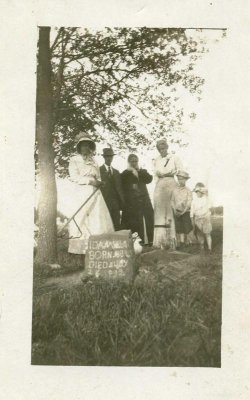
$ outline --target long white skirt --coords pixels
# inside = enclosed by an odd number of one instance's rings
[[[114,232],[113,224],[107,207],[101,192],[99,189],[91,198],[75,217],[76,225],[74,221],[71,221],[69,225],[69,243],[68,252],[76,254],[85,254],[88,246],[88,240],[91,235],[95,235]],[[95,187],[91,185],[79,185],[71,182],[67,184],[68,190],[66,196],[64,190],[64,199],[59,204],[63,203],[62,207],[66,216],[70,218],[91,194],[95,191]]]
[[[154,195],[154,235],[153,246],[158,248],[175,247],[176,239],[175,225],[173,211],[171,205],[171,198],[173,190],[176,188],[177,184],[174,178],[166,177],[158,180],[155,188]]]

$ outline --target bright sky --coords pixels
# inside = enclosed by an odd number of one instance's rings
[[[224,178],[224,168],[223,161],[225,154],[225,149],[226,133],[222,131],[223,127],[222,121],[226,114],[226,104],[224,103],[223,82],[223,73],[226,66],[224,63],[224,56],[227,49],[227,37],[210,47],[210,52],[205,55],[196,65],[195,72],[206,79],[202,91],[202,99],[198,104],[194,102],[194,110],[197,114],[197,119],[186,122],[186,127],[189,138],[189,146],[178,151],[184,162],[191,176],[189,183],[192,187],[198,181],[204,182],[208,187],[211,198],[215,205],[223,205],[223,192],[221,182]],[[214,31],[208,31],[208,37],[214,35]]]

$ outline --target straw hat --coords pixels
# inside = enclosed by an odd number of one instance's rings
[[[88,135],[83,132],[80,132],[76,137],[75,139],[76,143],[76,147],[78,154],[79,152],[79,146],[81,142],[88,142],[90,146],[91,150],[95,151],[94,150],[96,149],[96,145],[93,139],[91,139]]]
[[[208,192],[208,191],[204,184],[202,183],[197,183],[193,191],[195,192],[199,192],[205,194],[209,193]]]
[[[186,179],[190,179],[190,177],[188,173],[184,171],[178,171],[176,174],[177,177],[181,177]]]

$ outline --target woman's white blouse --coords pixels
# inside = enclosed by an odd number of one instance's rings
[[[169,173],[176,174],[177,171],[179,170],[183,170],[183,165],[181,161],[178,156],[172,155],[168,155],[165,157],[159,156],[155,161],[155,175],[157,180],[157,173],[159,172],[163,174]]]
[[[71,158],[69,162],[69,173],[71,181],[83,185],[88,185],[92,179],[100,179],[100,173],[99,168],[95,161],[91,158],[85,159],[80,155],[76,155],[72,157]]]

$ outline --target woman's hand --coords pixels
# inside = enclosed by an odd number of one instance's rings
[[[132,184],[132,189],[134,190],[138,190],[138,184]]]
[[[89,183],[91,185],[97,188],[99,188],[99,187],[103,186],[103,182],[99,180],[95,179],[91,179]]]
[[[173,177],[175,175],[176,171],[174,170],[172,170],[167,173],[163,175],[166,177]]]
[[[183,212],[179,210],[175,210],[175,213],[176,217],[179,217],[183,215]]]
[[[156,171],[156,174],[158,178],[160,178],[164,177],[164,174],[159,171]]]
[[[171,171],[167,173],[162,173],[159,171],[157,171],[156,174],[159,178],[169,177],[173,177],[174,176],[174,172],[172,171]]]

